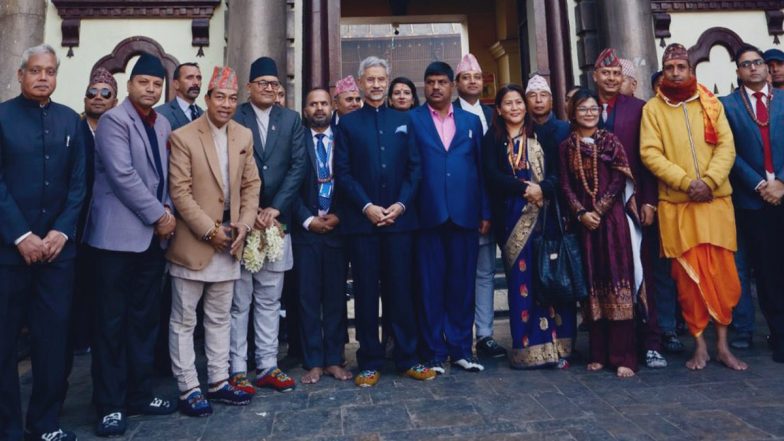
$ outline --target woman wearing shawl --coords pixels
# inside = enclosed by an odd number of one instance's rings
[[[523,89],[515,84],[502,87],[495,99],[495,121],[483,140],[483,159],[485,175],[492,206],[492,221],[495,237],[499,238],[505,267],[513,348],[509,353],[511,367],[517,369],[551,366],[568,367],[566,359],[570,354],[575,331],[575,309],[573,305],[555,307],[539,305],[533,298],[533,263],[532,238],[542,234],[539,220],[544,202],[556,200],[554,192],[544,192],[540,184],[545,178],[545,161],[557,161],[556,157],[547,159],[533,132],[533,125],[526,114]]]
[[[612,133],[598,129],[601,108],[596,97],[588,90],[582,89],[573,96],[570,116],[573,134],[560,145],[560,185],[571,211],[580,224],[579,230],[589,294],[583,309],[583,317],[589,325],[590,352],[588,370],[597,371],[609,366],[615,368],[618,377],[631,377],[637,369],[637,355],[635,345],[634,313],[637,301],[646,297],[639,294],[644,287],[639,253],[641,238],[634,200],[634,184],[622,144]]]

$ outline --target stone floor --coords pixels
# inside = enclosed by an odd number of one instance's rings
[[[568,370],[512,371],[504,360],[488,361],[484,373],[473,374],[453,369],[432,382],[420,383],[397,376],[389,366],[376,387],[364,389],[326,377],[317,385],[300,385],[292,392],[284,394],[261,390],[249,406],[235,408],[215,404],[213,416],[199,419],[180,416],[130,418],[126,440],[202,440],[207,441],[290,440],[534,440],[784,440],[784,365],[773,363],[763,341],[765,325],[761,323],[754,349],[737,353],[752,366],[747,372],[733,372],[712,361],[703,372],[690,372],[683,366],[687,355],[669,356],[670,368],[658,370],[643,368],[634,379],[617,379],[611,371],[588,373],[579,357]],[[70,390],[61,418],[62,426],[76,432],[81,440],[97,440],[92,431],[95,416],[89,403],[91,391],[89,356],[77,357]],[[159,392],[172,398],[177,394],[173,379],[158,379]],[[495,320],[499,342],[509,345],[507,320]],[[298,381],[304,370],[283,359],[281,363]],[[31,376],[22,366],[23,397],[29,397]],[[588,334],[578,334],[578,350],[585,354]],[[352,356],[356,346],[351,344],[348,351]]]

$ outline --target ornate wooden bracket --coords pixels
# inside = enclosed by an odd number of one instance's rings
[[[777,9],[778,10],[769,10],[765,11],[766,20],[768,28],[768,33],[774,37],[773,44],[780,45],[779,35],[784,34],[784,30],[782,26],[784,22],[784,14],[781,10]]]
[[[720,45],[726,48],[730,55],[731,60],[734,61],[736,52],[744,42],[739,35],[729,29],[721,27],[713,27],[703,32],[699,38],[696,44],[688,49],[690,65],[695,66],[701,62],[709,60],[711,48],[716,45]]]
[[[82,19],[108,18],[113,19],[142,18],[179,18],[192,19],[192,45],[199,48],[196,56],[203,56],[203,46],[209,46],[209,21],[213,14],[215,8],[220,5],[221,0],[51,0],[63,21],[61,26],[62,34],[62,46],[69,48],[67,57],[73,56],[73,48],[79,46],[80,23]]]
[[[166,92],[167,101],[174,98],[174,91],[169,88],[173,75],[175,69],[179,63],[175,57],[165,52],[161,45],[151,38],[140,36],[134,36],[126,39],[117,44],[110,54],[103,57],[96,62],[92,68],[91,72],[99,67],[103,67],[113,74],[121,72],[125,72],[127,64],[131,58],[144,52],[154,55],[160,58],[165,69],[167,77],[165,94]]]
[[[671,18],[670,14],[663,12],[653,12],[654,30],[655,38],[660,39],[660,47],[666,47],[665,38],[670,38],[671,36],[670,30]]]

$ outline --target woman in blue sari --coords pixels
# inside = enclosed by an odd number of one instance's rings
[[[557,161],[557,157],[549,159],[534,135],[533,124],[527,115],[523,88],[513,84],[502,87],[496,95],[494,125],[483,138],[483,158],[485,177],[491,201],[492,219],[495,235],[500,241],[507,283],[510,320],[513,348],[508,354],[511,367],[517,369],[544,367],[568,367],[567,359],[571,353],[575,332],[575,305],[545,306],[537,303],[534,293],[534,272],[533,239],[543,234],[560,234],[557,227],[541,225],[542,211],[547,207],[553,208],[558,199],[554,191],[545,194],[540,183],[546,179],[557,179],[557,175],[547,177],[545,165],[546,161]],[[549,217],[555,224],[555,209]]]

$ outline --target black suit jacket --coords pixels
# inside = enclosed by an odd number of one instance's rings
[[[257,119],[251,104],[247,102],[240,106],[234,118],[238,122],[252,131],[254,142],[254,154],[262,182],[262,189],[260,208],[272,207],[280,211],[279,222],[290,224],[293,204],[305,174],[306,160],[303,137],[304,132],[300,117],[296,112],[277,106],[272,106],[270,114],[266,144],[262,145]]]
[[[314,145],[310,130],[306,128],[304,138],[306,162],[304,178],[294,203],[292,224],[290,229],[293,243],[323,243],[329,246],[338,247],[343,247],[343,239],[339,234],[341,227],[340,223],[332,232],[325,234],[317,234],[304,229],[303,224],[310,216],[318,216],[318,206],[319,184],[317,176],[317,159]],[[342,221],[341,209],[337,191],[333,191],[329,212],[336,215]],[[334,133],[333,135],[333,159],[334,157]]]

